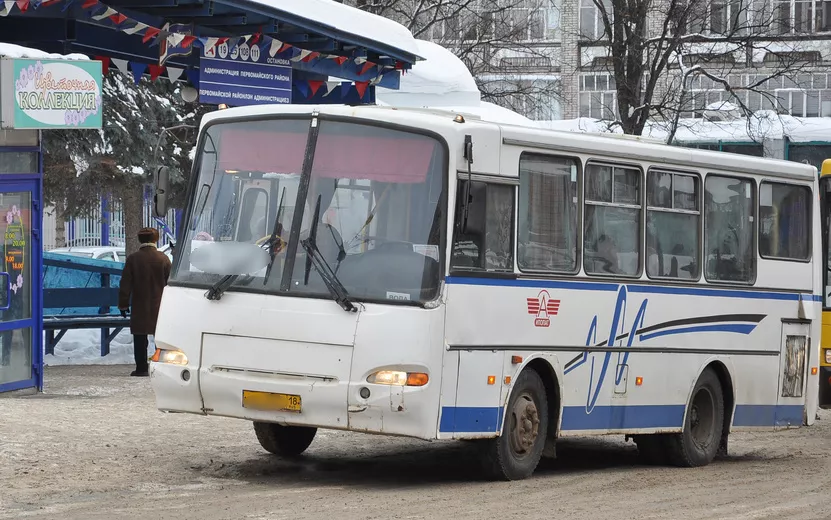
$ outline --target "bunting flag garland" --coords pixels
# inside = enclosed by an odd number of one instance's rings
[[[323,84],[325,82],[318,80],[309,80],[308,82],[311,92],[312,96],[316,95],[319,90]]]
[[[106,76],[109,72],[110,62],[110,58],[105,56],[96,56],[94,60],[101,61],[102,65],[102,73]]]
[[[155,82],[161,74],[164,68],[158,65],[149,65],[148,68],[150,75],[151,81]]]
[[[340,67],[357,65],[353,70],[363,77],[375,70],[371,79],[356,82],[324,81],[298,82],[297,86],[306,97],[316,96],[323,88],[323,96],[330,96],[338,87],[343,98],[354,88],[363,100],[369,86],[379,85],[387,73],[400,71],[403,75],[408,67],[403,61],[395,60],[370,61],[366,56],[348,56],[329,54],[301,48],[264,34],[262,26],[252,34],[230,37],[201,37],[194,35],[173,32],[137,21],[98,0],[0,0],[0,17],[8,16],[15,7],[22,13],[29,13],[31,5],[35,10],[62,3],[61,11],[66,11],[74,2],[79,2],[90,20],[127,34],[140,36],[144,44],[155,46],[163,42],[169,45],[187,48],[197,44],[206,52],[226,43],[232,52],[240,45],[259,46],[260,50],[272,58],[278,57],[296,63],[311,63],[317,60],[329,60]],[[104,74],[108,73],[112,65],[122,73],[132,77],[137,83],[148,71],[153,82],[166,72],[169,81],[175,82],[181,80],[184,72],[188,81],[198,88],[199,70],[165,67],[161,61],[155,65],[99,56]]]
[[[112,64],[116,66],[117,70],[126,75],[129,74],[128,61],[120,59],[112,58],[111,60]]]
[[[358,92],[361,99],[363,99],[364,96],[366,92],[369,82],[355,82],[355,87]]]
[[[167,67],[167,74],[169,81],[174,83],[178,81],[181,77],[184,72],[184,69],[171,67]]]
[[[326,91],[323,97],[329,96],[334,90],[335,89],[341,85],[341,82],[337,81],[327,81],[326,84]]]
[[[138,84],[143,76],[146,68],[148,67],[145,63],[134,62],[130,64],[134,78],[136,84]]]

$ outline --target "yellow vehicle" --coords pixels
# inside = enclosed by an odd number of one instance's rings
[[[831,285],[828,280],[831,269],[829,261],[829,230],[831,226],[831,159],[827,159],[822,163],[820,182],[820,197],[822,216],[822,240],[824,269],[823,270],[823,301],[822,324],[820,341],[821,351],[820,355],[819,406],[825,409],[831,409]]]

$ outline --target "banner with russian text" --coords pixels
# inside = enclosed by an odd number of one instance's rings
[[[31,59],[11,59],[5,58],[0,61],[0,127],[15,129],[100,129],[102,125],[102,63],[98,61]]]

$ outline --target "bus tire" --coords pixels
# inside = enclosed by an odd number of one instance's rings
[[[259,442],[264,449],[272,454],[284,457],[296,457],[303,453],[311,444],[316,434],[317,429],[312,427],[288,426],[283,426],[278,424],[255,421],[253,424],[255,433]]]
[[[484,469],[491,478],[502,480],[517,480],[524,479],[532,475],[541,458],[547,436],[549,412],[545,386],[538,373],[532,369],[526,369],[518,377],[511,392],[506,411],[502,434],[498,437],[485,441],[485,452],[483,458]]]
[[[712,369],[708,368],[701,375],[694,388],[686,411],[683,429],[681,433],[667,436],[667,452],[670,461],[673,465],[683,467],[695,467],[707,465],[715,458],[721,443],[724,424],[724,401],[721,384],[717,375]]]

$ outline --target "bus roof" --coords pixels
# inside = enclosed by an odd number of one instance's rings
[[[461,112],[467,124],[481,128],[491,127],[501,136],[502,144],[507,145],[587,155],[594,155],[638,161],[669,164],[705,170],[709,169],[738,173],[757,174],[806,180],[817,179],[817,170],[814,166],[787,160],[754,157],[724,152],[672,146],[636,136],[622,137],[609,135],[562,131],[484,121],[477,116]],[[456,113],[450,110],[370,106],[324,105],[260,105],[220,110],[206,114],[202,121],[203,126],[215,120],[284,115],[309,115],[315,111],[319,113],[360,118],[419,128],[442,127],[447,131],[462,134],[463,125],[452,122]],[[825,160],[822,167],[822,175],[831,175],[831,160]]]

